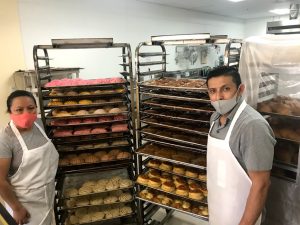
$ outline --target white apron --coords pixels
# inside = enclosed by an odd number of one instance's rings
[[[209,218],[209,225],[238,225],[243,215],[252,183],[250,179],[233,154],[230,148],[229,143],[230,137],[234,126],[241,113],[247,105],[245,101],[243,101],[236,113],[231,123],[227,134],[224,140],[217,139],[210,136],[208,136],[207,154],[207,180],[208,196]],[[258,220],[254,225],[261,225],[261,214]],[[211,130],[214,124],[214,122],[210,129]]]
[[[53,206],[55,190],[55,185],[54,181],[58,163],[58,154],[53,144],[42,129],[37,123],[34,123],[47,140],[47,143],[37,148],[29,150],[28,149],[20,133],[12,121],[11,120],[10,125],[22,147],[23,153],[22,161],[17,171],[13,176],[9,178],[11,184],[18,199],[25,208],[27,209],[31,216],[28,225],[51,225],[53,218]],[[6,203],[8,211],[12,214],[12,211]]]

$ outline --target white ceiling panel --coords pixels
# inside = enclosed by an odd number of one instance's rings
[[[138,1],[162,5],[184,9],[191,10],[213,14],[232,17],[242,19],[248,19],[266,17],[273,16],[277,16],[268,11],[277,8],[289,8],[291,3],[300,3],[300,0],[246,0],[239,2],[231,2],[227,0],[138,0]]]

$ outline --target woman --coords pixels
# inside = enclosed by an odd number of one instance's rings
[[[37,107],[35,99],[31,93],[23,90],[18,90],[10,94],[7,100],[7,110],[10,115],[11,121],[0,133],[0,194],[6,204],[6,207],[18,224],[41,225],[50,225],[53,218],[52,214],[53,208],[55,186],[54,181],[58,163],[58,154],[53,144],[47,137],[44,131],[36,122],[37,116]]]

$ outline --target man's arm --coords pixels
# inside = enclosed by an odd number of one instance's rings
[[[252,183],[252,184],[249,195],[247,201],[244,213],[239,224],[240,225],[255,225],[255,224],[261,213],[264,207],[268,191],[270,184],[270,171],[248,171],[249,178],[251,179]]]

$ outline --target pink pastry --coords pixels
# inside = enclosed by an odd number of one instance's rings
[[[68,124],[67,123],[67,121],[65,120],[53,120],[53,122],[52,120],[50,124],[53,125],[59,126],[64,125]]]
[[[111,127],[112,132],[117,132],[128,131],[128,125],[126,124],[113,124]]]
[[[70,119],[69,121],[68,119],[68,124],[73,124],[71,125],[78,124],[79,124],[83,121],[80,119]]]
[[[91,134],[98,134],[107,133],[108,132],[106,128],[104,127],[97,127],[91,130]]]
[[[81,121],[84,123],[93,123],[98,122],[98,119],[96,118],[86,118]]]
[[[125,115],[118,115],[113,117],[115,121],[116,120],[123,120],[127,119],[127,116]]]
[[[74,131],[74,135],[86,135],[90,134],[91,130],[90,128],[86,127],[79,127],[81,128],[76,128]]]
[[[99,117],[98,120],[98,122],[107,122],[112,120],[112,118],[110,117]]]
[[[57,130],[54,130],[53,133],[53,137],[65,137],[72,136],[73,130],[71,129],[61,129]]]

